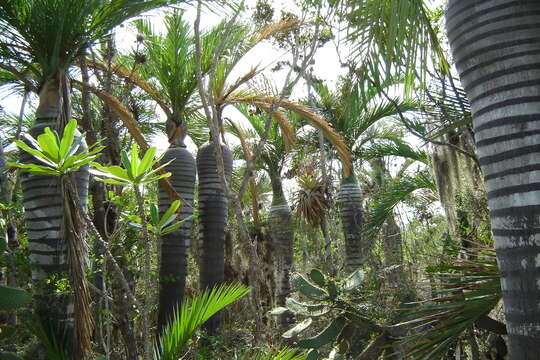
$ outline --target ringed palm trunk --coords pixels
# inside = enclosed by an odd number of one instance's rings
[[[170,319],[176,307],[180,307],[183,299],[187,273],[191,226],[192,222],[189,218],[193,213],[193,203],[196,172],[195,160],[191,154],[184,146],[170,146],[162,158],[163,163],[173,160],[165,169],[173,174],[169,179],[173,187],[183,200],[180,211],[180,221],[185,220],[182,225],[177,231],[164,235],[161,240],[161,256],[159,302],[158,329],[162,330]],[[170,198],[165,190],[160,187],[159,205],[163,214],[171,204]]]
[[[367,248],[365,242],[362,238],[362,224],[363,220],[362,207],[362,197],[359,185],[353,177],[353,175],[347,179],[342,181],[338,193],[338,200],[342,225],[345,241],[345,266],[348,273],[352,272],[363,264],[365,253]]]
[[[294,259],[293,255],[294,227],[292,213],[283,192],[282,182],[278,173],[273,173],[270,177],[273,193],[272,203],[269,212],[269,231],[274,250],[275,282],[276,289],[275,300],[277,306],[285,306],[285,301],[291,292],[290,275],[292,270]],[[282,316],[281,321],[282,325],[286,326],[290,324],[290,319]]]
[[[228,202],[225,196],[217,170],[217,163],[214,148],[214,144],[210,142],[199,149],[197,156],[197,171],[199,178],[199,184],[198,195],[200,230],[202,241],[202,251],[200,265],[200,280],[201,290],[208,289],[223,283],[224,279],[224,254],[225,230],[227,222]],[[226,181],[230,181],[232,170],[232,155],[227,146],[221,144]],[[207,322],[205,327],[210,335],[216,334],[220,325],[220,318],[218,313]]]
[[[65,277],[68,271],[67,254],[63,215],[63,196],[60,186],[60,178],[52,176],[38,176],[23,172],[21,177],[31,266],[31,276],[35,289],[35,304],[37,312],[43,322],[59,330],[72,328],[74,317],[74,304],[72,295],[65,293],[57,293],[55,284],[57,280]],[[28,131],[34,138],[43,133],[46,127],[54,128],[55,122],[46,122],[55,120],[54,113],[58,114],[56,107],[47,103],[42,93],[37,114],[37,123]],[[76,187],[80,206],[86,212],[89,177],[88,166],[82,166],[75,175]],[[39,163],[39,161],[26,152],[22,152],[20,158],[22,163]],[[57,88],[51,88],[46,85],[44,91],[55,92]],[[87,149],[83,138],[82,139],[81,150]],[[55,280],[47,283],[48,278]],[[75,136],[81,137],[79,133]]]
[[[447,16],[448,35],[457,68],[471,105],[478,156],[485,177],[494,239],[501,276],[501,281],[509,341],[510,359],[540,359],[540,120],[540,42],[538,30],[540,26],[540,2],[532,1],[493,0],[489,1],[450,0]]]

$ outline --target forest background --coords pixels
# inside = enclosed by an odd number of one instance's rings
[[[22,0],[0,2],[1,157],[2,211],[2,323],[0,358],[97,359],[417,359],[455,358],[486,359],[536,359],[539,355],[535,303],[535,250],[529,246],[528,254],[505,258],[505,250],[533,242],[537,226],[536,211],[507,223],[504,230],[525,233],[520,239],[501,235],[497,262],[491,222],[505,209],[537,205],[490,184],[490,215],[483,171],[493,172],[490,150],[477,151],[506,140],[499,133],[476,142],[468,87],[463,89],[452,62],[443,17],[449,11],[443,2],[401,1],[326,2],[308,1],[280,7],[261,0],[248,4],[210,2],[171,4],[167,1],[128,1]],[[500,261],[527,296],[524,302],[507,279],[500,286]],[[520,158],[516,166],[524,168],[537,160]],[[515,187],[530,188],[536,175]],[[478,109],[479,117],[500,105]],[[493,9],[514,7],[501,0]],[[515,147],[513,136],[501,151]]]

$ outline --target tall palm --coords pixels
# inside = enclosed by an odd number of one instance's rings
[[[281,175],[289,152],[295,140],[294,128],[290,126],[280,127],[277,121],[271,125],[266,146],[260,156],[260,168],[267,172],[272,188],[272,201],[268,216],[268,231],[271,239],[272,257],[274,264],[275,274],[274,278],[275,284],[275,301],[278,306],[284,306],[286,297],[290,294],[291,288],[289,280],[294,261],[293,252],[294,230],[292,213],[284,193]],[[250,156],[248,142],[256,142],[264,135],[267,116],[251,111],[247,105],[238,104],[236,107],[250,123],[250,130],[243,130],[242,126],[231,121],[228,130],[240,139],[246,158]],[[281,112],[276,112],[275,115],[282,117],[286,115]]]
[[[313,81],[313,86],[319,96],[318,107],[332,125],[343,137],[346,144],[357,157],[362,161],[364,145],[377,135],[373,131],[373,125],[383,119],[395,116],[400,112],[404,112],[416,109],[415,102],[400,99],[396,100],[398,108],[391,102],[381,98],[381,92],[378,88],[359,81],[343,80],[339,90],[335,92],[330,91],[328,87],[321,82]],[[362,207],[362,195],[354,173],[352,170],[349,176],[343,176],[338,194],[342,224],[346,247],[345,264],[348,272],[352,271],[363,264],[369,244],[362,237],[362,224],[363,220]],[[382,89],[395,85],[398,80],[390,79],[383,84]]]
[[[146,91],[157,95],[161,107],[167,116],[166,127],[170,145],[164,155],[163,161],[171,161],[166,170],[172,173],[170,180],[172,185],[183,201],[179,218],[184,221],[180,229],[162,237],[160,273],[160,292],[158,323],[158,328],[163,329],[173,314],[175,308],[181,304],[183,298],[187,273],[191,223],[196,173],[196,165],[193,157],[186,147],[185,140],[188,130],[188,115],[186,109],[193,99],[197,86],[194,40],[190,24],[184,19],[182,11],[174,11],[165,16],[165,31],[162,36],[154,30],[148,21],[140,21],[136,23],[138,31],[144,38],[146,62],[140,67],[141,76],[154,82],[146,85]],[[219,45],[225,22],[223,22],[201,37],[202,56],[201,63],[203,75],[209,70],[213,59],[212,55]],[[163,213],[171,204],[171,199],[165,189],[160,188],[159,205]],[[230,47],[230,41],[223,45],[226,50]]]
[[[540,134],[537,121],[540,114],[540,89],[537,84],[538,75],[536,69],[540,59],[540,44],[535,40],[540,22],[540,4],[536,2],[515,2],[504,0],[494,0],[488,2],[449,0],[447,19],[448,36],[455,62],[471,105],[478,156],[485,178],[492,228],[501,274],[502,289],[509,341],[509,354],[511,359],[540,359],[540,302],[538,255],[540,251],[539,235],[540,197],[538,191],[540,184],[539,166]]]
[[[14,74],[24,80],[24,73],[28,72],[39,79],[39,104],[36,114],[36,124],[28,131],[35,137],[42,133],[45,127],[52,125],[59,120],[60,127],[70,119],[70,98],[68,80],[68,71],[71,64],[99,39],[103,38],[111,29],[124,21],[145,11],[169,3],[164,0],[17,0],[1,0],[0,5],[0,30],[3,46],[0,60],[4,69],[12,70]],[[32,267],[32,277],[37,288],[41,288],[47,278],[57,278],[67,269],[66,248],[66,233],[62,230],[63,214],[61,193],[56,179],[48,176],[25,176],[22,181]],[[37,291],[36,302],[37,311],[44,320],[53,322],[58,326],[59,321],[69,324],[72,313],[69,296],[54,296],[53,288]],[[76,175],[79,203],[85,209],[88,190],[88,170],[83,168]],[[35,161],[29,157],[22,156],[22,161],[27,162]]]
[[[201,287],[206,288],[212,287],[222,282],[224,278],[224,253],[225,229],[227,222],[227,201],[218,172],[216,154],[217,147],[221,146],[226,181],[230,182],[232,170],[232,155],[226,144],[215,144],[213,139],[220,137],[217,133],[210,137],[210,142],[199,149],[197,156],[197,165],[199,173],[199,197],[202,243],[203,248],[201,262]],[[231,79],[230,75],[240,60],[259,42],[280,31],[296,25],[297,21],[285,21],[280,23],[269,25],[255,32],[248,26],[237,24],[231,24],[226,38],[227,42],[234,44],[228,51],[214,54],[218,57],[210,74],[209,83],[209,90],[213,95],[219,130],[223,132],[223,110],[229,103],[235,92],[258,73],[255,67],[237,79]],[[209,320],[206,327],[209,333],[215,333],[220,325],[219,314]]]

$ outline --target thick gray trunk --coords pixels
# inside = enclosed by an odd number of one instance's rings
[[[23,192],[26,223],[31,265],[31,276],[36,288],[36,297],[35,302],[37,311],[44,320],[50,320],[54,323],[61,321],[70,323],[73,319],[73,298],[69,295],[60,295],[55,292],[55,280],[47,285],[46,280],[56,276],[56,280],[65,277],[68,270],[68,266],[66,260],[67,250],[63,232],[63,211],[62,196],[58,177],[46,176],[36,176],[25,172],[20,175]],[[89,172],[87,166],[83,166],[76,174],[77,190],[79,198],[79,205],[86,211],[87,203]],[[53,127],[54,123],[38,123],[31,128],[29,132],[34,138],[40,135],[46,126]],[[40,163],[37,159],[25,152],[21,152],[20,163]],[[84,140],[82,147],[86,148]]]
[[[540,1],[483,0],[450,0],[447,21],[448,34],[455,61],[471,104],[479,159],[485,177],[494,238],[500,269],[511,359],[540,359],[540,120]]]
[[[404,288],[403,280],[405,280],[404,276],[403,251],[402,237],[401,230],[395,219],[393,212],[387,219],[383,229],[383,233],[384,237],[383,241],[384,263],[385,267],[389,269],[388,276],[389,286],[395,289]]]
[[[191,219],[184,221],[178,231],[162,236],[161,252],[158,329],[162,330],[172,315],[175,308],[181,304],[184,294],[187,272],[191,227],[192,222]],[[171,147],[165,152],[162,162],[164,163],[173,160],[165,169],[173,174],[169,179],[173,187],[183,200],[180,211],[180,220],[184,220],[193,214],[193,202],[196,177],[196,167],[194,158],[185,147]],[[172,204],[170,198],[165,190],[160,188],[159,204],[161,214]]]
[[[273,192],[273,198],[269,213],[268,223],[269,229],[269,233],[274,251],[273,255],[274,261],[275,279],[276,291],[275,298],[277,306],[284,306],[286,297],[291,293],[290,276],[294,261],[293,251],[294,233],[294,227],[292,213],[283,192],[282,181],[278,174],[270,174],[271,181]]]
[[[365,254],[367,250],[367,245],[362,238],[362,197],[359,185],[355,182],[342,182],[338,194],[338,201],[340,208],[340,212],[345,242],[345,264],[347,272],[351,272],[363,265]]]
[[[198,195],[199,205],[199,218],[202,243],[202,251],[200,265],[200,279],[201,289],[208,289],[223,283],[224,277],[224,252],[225,230],[227,219],[228,205],[217,170],[217,165],[213,142],[202,146],[199,150],[197,156],[197,171],[199,178],[199,191]],[[226,146],[222,145],[224,169],[226,178],[230,181],[232,170],[232,154]],[[210,334],[216,334],[219,327],[219,316],[217,315],[208,321],[206,328]]]

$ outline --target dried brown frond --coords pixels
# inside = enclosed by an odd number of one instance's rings
[[[129,71],[120,65],[118,64],[113,64],[110,69],[114,74],[128,82],[140,88],[144,91],[160,106],[167,116],[168,118],[172,117],[172,112],[159,95],[156,89],[149,83],[132,72]],[[107,65],[91,60],[87,59],[86,62],[88,67],[104,71],[108,71],[109,69]]]
[[[276,34],[289,31],[292,29],[297,27],[301,22],[297,16],[293,18],[289,18],[284,20],[277,23],[269,24],[262,28],[256,38],[257,42],[267,39]]]
[[[284,138],[285,146],[288,151],[292,149],[296,142],[296,133],[289,120],[286,114],[279,110],[274,110],[272,113],[273,118],[276,120],[281,130],[282,135]],[[257,107],[269,114],[271,110],[271,106],[267,104],[258,104]]]
[[[242,85],[249,81],[258,74],[259,71],[258,66],[255,66],[250,69],[246,74],[239,78],[230,86],[228,88],[223,97],[222,96],[222,101],[223,101],[232,93],[236,90]]]
[[[73,175],[66,175],[62,180],[62,191],[64,202],[63,206],[64,214],[64,236],[66,240],[69,269],[69,280],[74,293],[75,335],[75,352],[78,358],[87,358],[91,351],[94,326],[92,307],[92,299],[90,295],[88,280],[86,276],[88,254],[88,250],[85,238],[85,224],[80,211],[79,202],[74,183]]]
[[[252,149],[251,144],[247,141],[247,137],[243,128],[237,124],[233,121],[227,118],[226,120],[235,130],[240,141],[241,145],[242,148],[246,158],[246,160],[250,160],[252,157]]]
[[[343,174],[346,179],[350,175],[352,167],[352,155],[343,138],[336,130],[331,127],[325,119],[320,116],[312,109],[305,105],[295,103],[288,100],[282,100],[279,106],[301,116],[322,132],[326,138],[336,149],[340,158],[343,168]],[[244,92],[240,94],[236,93],[231,95],[227,101],[229,103],[245,103],[254,105],[259,107],[262,104],[270,105],[276,103],[280,100],[276,97]]]
[[[86,88],[97,96],[112,109],[122,122],[142,150],[146,151],[149,147],[138,125],[138,124],[130,110],[115,97],[107,92],[100,90],[89,84],[72,79],[72,81]],[[179,200],[183,201],[179,194],[175,190],[172,186],[168,178],[164,178],[159,180],[160,183],[168,194],[171,200],[172,201]],[[154,167],[162,166],[157,161]]]

